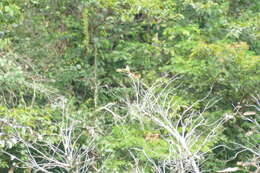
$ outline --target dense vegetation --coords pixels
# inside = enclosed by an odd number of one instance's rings
[[[16,173],[43,172],[82,173],[86,172],[123,173],[156,173],[221,172],[253,172],[258,173],[260,169],[260,15],[260,0],[254,0],[40,0],[0,0],[0,7],[0,172]]]

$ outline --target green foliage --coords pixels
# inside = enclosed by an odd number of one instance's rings
[[[129,76],[134,80],[140,80],[152,85],[156,79],[169,80],[176,75],[181,78],[168,86],[174,87],[175,96],[174,115],[180,115],[188,105],[192,105],[196,112],[208,107],[204,117],[210,123],[225,115],[233,117],[217,131],[218,139],[210,141],[201,152],[210,151],[203,168],[212,172],[229,167],[235,167],[237,162],[250,160],[254,155],[249,152],[243,152],[229,162],[224,161],[234,156],[239,150],[232,144],[237,143],[251,148],[257,146],[259,136],[257,126],[246,118],[252,119],[259,123],[259,106],[252,99],[252,95],[259,94],[260,76],[260,0],[218,0],[96,0],[1,0],[0,5],[0,151],[8,151],[26,160],[25,148],[11,136],[15,133],[13,128],[1,120],[5,120],[28,128],[20,128],[19,133],[30,141],[37,142],[41,141],[41,136],[50,136],[57,133],[57,126],[61,123],[65,105],[70,104],[65,112],[82,122],[80,130],[87,128],[94,129],[95,133],[87,132],[86,136],[93,134],[98,138],[96,154],[96,164],[92,169],[99,168],[104,162],[105,172],[128,172],[136,167],[133,157],[134,155],[145,172],[154,172],[154,166],[140,150],[144,151],[147,155],[158,162],[165,158],[169,149],[169,144],[165,142],[164,134],[158,126],[148,123],[143,126],[136,122],[126,112],[121,110],[119,102],[123,99],[133,101],[132,83]],[[7,172],[15,161],[4,152],[0,152],[0,168],[6,168],[1,171]],[[103,111],[103,106],[113,104],[119,106],[114,110],[124,121],[119,124],[115,116]],[[234,150],[218,148],[218,145],[232,146]],[[148,138],[154,134],[160,135],[154,140]],[[243,114],[247,112],[253,112],[252,116]],[[17,169],[16,171],[25,172],[29,170]],[[85,141],[84,137],[79,143],[83,145]],[[47,140],[58,141],[55,137]],[[240,168],[248,172],[248,168]],[[162,87],[157,92],[164,91]],[[203,101],[196,102],[204,97]],[[22,164],[17,162],[18,166]]]
[[[222,100],[230,102],[228,97],[232,96],[233,102],[238,101],[243,97],[248,96],[251,92],[251,90],[254,90],[259,83],[259,56],[256,56],[249,53],[247,44],[242,42],[229,44],[223,43],[211,44],[207,44],[202,42],[198,42],[191,50],[190,55],[187,57],[179,56],[172,58],[171,63],[166,69],[170,69],[174,73],[186,74],[185,75],[187,78],[189,89],[196,88],[196,92],[203,93],[206,89],[208,92],[212,86],[214,95],[215,96],[219,96],[225,100]]]
[[[56,132],[56,127],[52,125],[51,119],[52,119],[51,115],[48,111],[41,109],[35,109],[24,107],[9,109],[6,107],[1,106],[0,109],[1,125],[0,146],[0,150],[4,150],[20,158],[21,160],[26,159],[25,153],[26,149],[15,136],[19,134],[21,136],[29,141],[34,142],[42,138],[47,135],[52,135]],[[0,162],[3,168],[9,167],[16,164],[22,166],[19,162],[5,153],[1,153]]]
[[[118,172],[128,170],[134,166],[133,159],[130,154],[130,152],[138,153],[136,157],[143,163],[143,168],[147,163],[147,154],[151,158],[156,160],[165,159],[168,155],[169,151],[168,150],[168,143],[160,137],[160,132],[155,130],[149,129],[142,129],[140,124],[131,124],[127,125],[125,124],[123,125],[115,126],[112,130],[110,134],[102,139],[101,144],[101,152],[108,157],[105,163],[107,171],[114,171]],[[137,152],[140,150],[142,152]]]

